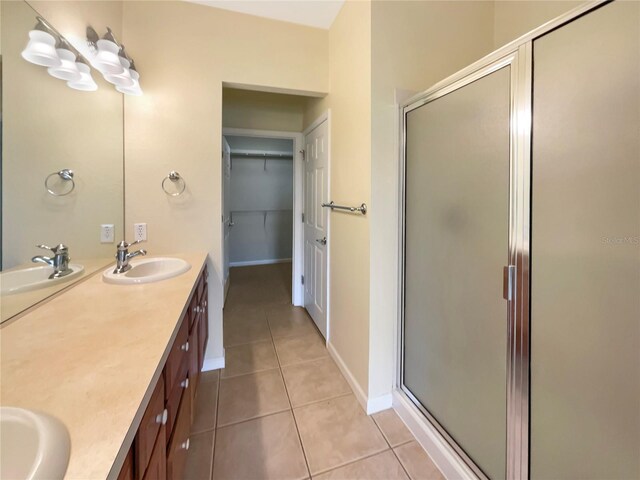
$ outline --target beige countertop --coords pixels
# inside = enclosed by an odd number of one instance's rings
[[[0,329],[0,405],[19,407],[45,412],[60,419],[68,428],[71,440],[71,455],[65,478],[87,480],[113,478],[117,476],[168,354],[168,348],[177,332],[177,327],[206,259],[206,253],[172,255],[190,262],[192,268],[184,274],[160,282],[138,285],[114,285],[103,282],[101,272]]]

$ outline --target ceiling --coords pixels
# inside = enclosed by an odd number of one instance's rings
[[[345,1],[343,0],[185,0],[190,2],[256,16],[325,29],[329,29]]]

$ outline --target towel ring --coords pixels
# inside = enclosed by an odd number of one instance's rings
[[[48,193],[54,196],[65,196],[71,193],[75,189],[74,172],[70,169],[64,169],[57,172],[54,172],[47,176],[44,183],[46,189]],[[56,176],[60,177],[62,180],[71,182],[71,188],[67,192],[63,193],[56,193],[49,185],[49,180]]]
[[[181,195],[184,191],[186,187],[186,183],[177,171],[171,171],[163,180],[161,185],[164,192],[168,195],[173,196],[177,196]],[[178,191],[173,193],[169,192],[166,188],[166,181],[169,180],[174,183],[181,181],[182,183],[182,188]]]

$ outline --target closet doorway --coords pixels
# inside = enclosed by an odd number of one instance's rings
[[[280,132],[231,128],[224,128],[223,133],[223,212],[225,273],[231,267],[237,267],[291,263],[291,304],[303,305],[301,251],[302,232],[301,223],[294,220],[302,217],[302,197],[297,186],[302,182],[296,178],[302,175],[296,165],[303,142],[303,135],[293,132]]]

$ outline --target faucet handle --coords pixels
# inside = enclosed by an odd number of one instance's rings
[[[120,252],[121,251],[128,249],[129,247],[137,244],[143,242],[143,240],[137,240],[130,243],[129,243],[124,240],[122,240],[122,241],[118,243],[117,248]]]
[[[62,244],[59,244],[55,247],[50,247],[46,245],[42,244],[37,245],[36,244],[37,248],[45,249],[50,251],[54,254],[62,253],[66,253],[68,251],[68,247],[65,245],[61,243]]]

